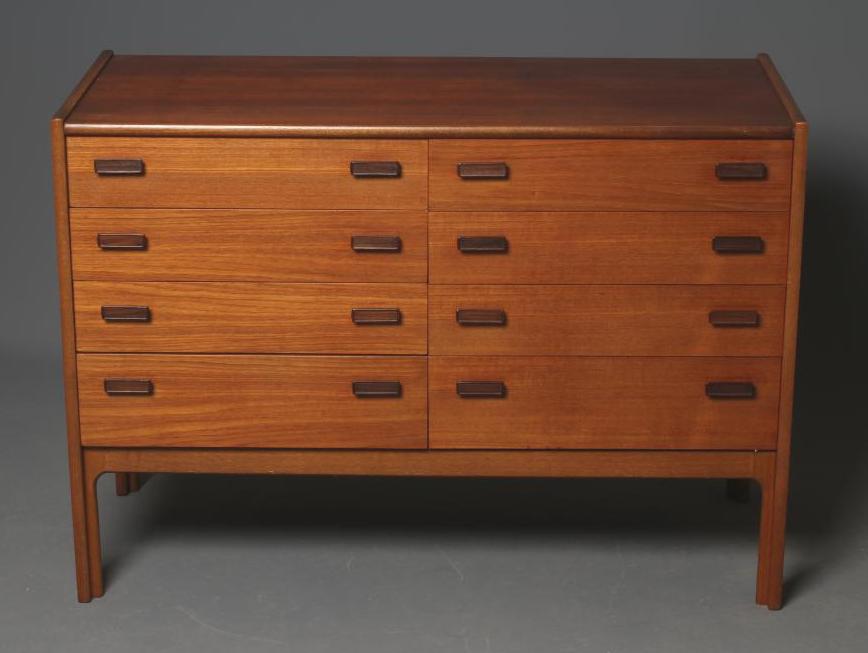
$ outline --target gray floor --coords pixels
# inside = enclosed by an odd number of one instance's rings
[[[860,651],[868,644],[868,532],[864,449],[853,448],[842,466],[828,452],[844,397],[812,402],[827,411],[802,424],[797,450],[787,571],[789,600],[784,610],[775,614],[753,604],[757,504],[741,505],[725,502],[720,481],[508,481],[157,476],[138,494],[118,499],[107,476],[100,487],[108,590],[105,597],[85,606],[75,602],[58,363],[4,355],[0,428],[0,652],[173,651],[425,652],[709,651]]]

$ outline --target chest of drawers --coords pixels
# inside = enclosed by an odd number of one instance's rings
[[[780,608],[798,304],[807,126],[770,60],[596,60],[189,57],[117,56],[103,52],[52,121],[68,435],[78,595],[82,602],[103,594],[96,481],[104,472],[116,473],[119,489],[129,488],[143,472],[357,475],[722,478],[736,491],[752,479],[762,490],[756,602]]]

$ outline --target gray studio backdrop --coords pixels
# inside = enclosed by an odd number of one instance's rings
[[[436,55],[642,57],[751,57],[761,51],[770,52],[810,122],[807,216],[796,405],[791,531],[799,551],[788,568],[794,599],[768,634],[767,650],[789,631],[791,650],[821,641],[826,650],[847,650],[867,632],[849,621],[854,605],[865,611],[866,561],[868,430],[866,426],[866,287],[868,283],[868,114],[868,5],[862,0],[677,0],[513,1],[431,0],[427,2],[363,0],[302,2],[218,0],[191,2],[184,0],[44,2],[7,2],[0,11],[0,131],[0,468],[0,642],[0,650],[54,650],[33,642],[54,632],[34,617],[49,596],[58,611],[74,610],[59,376],[59,333],[47,120],[101,49],[110,48],[119,53],[301,55]],[[124,627],[88,621],[89,634],[68,635],[66,651],[85,641],[116,642]],[[111,604],[68,613],[67,635]],[[154,650],[185,650],[181,626],[175,634],[167,633]],[[735,636],[746,623],[739,620],[717,628],[714,636]],[[485,650],[480,640],[457,638],[454,650]],[[391,650],[391,645],[372,636],[356,649]],[[245,645],[268,651],[281,638],[270,636]],[[809,616],[796,617],[800,602],[818,623],[799,629]],[[645,644],[664,648],[665,632],[657,631]],[[838,587],[823,580],[837,574],[853,580]],[[53,578],[32,568],[51,559]],[[630,650],[624,641],[609,639],[610,650]],[[201,627],[178,608],[189,629]],[[515,639],[528,649],[545,641]],[[432,629],[426,648],[440,649]],[[852,607],[830,612],[833,599]],[[586,639],[587,651],[606,648]],[[732,601],[749,603],[749,590]],[[15,598],[34,591],[30,604]],[[712,593],[721,579],[708,578]],[[766,617],[750,611],[747,621]],[[323,645],[309,650],[340,650]],[[743,531],[752,537],[751,520]]]

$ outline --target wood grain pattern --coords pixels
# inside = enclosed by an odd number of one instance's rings
[[[460,357],[432,356],[429,361],[429,447],[436,449],[707,449],[775,449],[778,420],[778,385],[780,381],[780,360],[772,358],[655,358],[519,357]],[[757,397],[752,400],[712,400],[705,396],[705,384],[712,381],[751,381],[757,386]],[[504,381],[508,389],[505,399],[460,399],[456,393],[456,382],[469,380]]]
[[[72,209],[73,272],[76,280],[215,281],[350,282],[425,282],[427,278],[427,217],[423,211],[321,211],[191,210]],[[103,251],[96,245],[99,233],[139,233],[147,236],[148,244],[146,251]],[[353,235],[397,235],[401,240],[401,251],[397,253],[360,253],[352,250]]]
[[[371,137],[499,137],[746,138],[790,138],[793,128],[756,60],[454,58],[116,56],[65,126],[70,134],[161,134]]]
[[[317,353],[355,354],[425,354],[427,350],[427,287],[423,284],[296,284],[167,282],[75,282],[75,308],[78,350],[82,352]],[[108,323],[101,316],[101,307],[107,305],[141,305],[150,308],[150,322]],[[399,308],[401,324],[386,326],[353,324],[353,308]]]
[[[429,292],[429,346],[431,355],[560,355],[629,356],[781,356],[785,288],[781,286],[627,286],[597,285],[589,286],[465,285],[461,286],[431,286]],[[758,310],[761,316],[758,328],[721,328],[710,325],[709,312],[722,309]],[[506,324],[501,327],[469,327],[460,325],[456,319],[457,309],[500,309],[506,312]]]
[[[66,139],[64,135],[64,122],[113,56],[111,50],[104,50],[96,59],[52,118],[50,126],[57,263],[60,303],[61,339],[63,358],[64,401],[67,432],[67,445],[77,593],[79,602],[89,602],[95,594],[89,561],[90,546],[87,530],[87,505],[80,434],[75,342],[75,327],[73,311],[73,278],[71,260],[68,185],[66,162]]]
[[[786,211],[789,206],[792,146],[791,141],[562,140],[434,140],[430,142],[429,207],[434,210],[561,210]],[[762,162],[767,166],[768,176],[765,180],[733,181],[716,179],[715,168],[720,162]],[[464,161],[507,163],[510,177],[504,180],[468,181],[457,176],[457,165]]]
[[[611,451],[451,451],[439,450],[417,451],[309,450],[88,448],[84,454],[89,464],[96,473],[124,469],[144,472],[262,474],[420,476],[459,477],[504,477],[701,478],[756,478],[768,462],[773,463],[774,454],[769,452]]]
[[[67,141],[70,205],[77,207],[360,209],[425,209],[427,185],[427,142],[421,141],[290,139],[68,137]],[[350,162],[361,159],[399,161],[403,170],[400,178],[356,179],[350,173]],[[146,174],[132,177],[100,177],[94,171],[95,159],[143,159]]]
[[[788,215],[783,212],[768,213],[546,212],[431,212],[429,228],[430,282],[436,284],[637,284],[783,284],[786,280]],[[763,238],[766,248],[761,255],[727,256],[712,251],[712,239],[719,235],[757,235]],[[457,238],[463,236],[503,235],[510,246],[507,254],[464,254],[457,249]]]
[[[150,355],[123,355],[79,354],[78,359],[82,443],[86,446],[178,447],[420,448],[426,447],[426,359],[394,357]],[[146,397],[108,397],[103,390],[104,378],[147,378],[153,381],[154,395]],[[358,399],[352,395],[352,381],[395,380],[402,383],[402,397],[394,399]]]

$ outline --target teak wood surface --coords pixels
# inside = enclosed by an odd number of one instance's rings
[[[427,287],[423,284],[297,284],[198,282],[101,282],[79,281],[74,285],[78,351],[83,352],[144,352],[382,354],[427,354]],[[146,306],[151,313],[149,322],[106,322],[101,316],[102,306]],[[353,321],[352,310],[367,308],[397,308],[400,312],[400,324],[358,324]]]
[[[786,283],[788,217],[786,213],[572,212],[433,212],[429,213],[429,277],[432,284],[780,284]],[[749,235],[761,237],[766,246],[759,255],[721,255],[712,250],[712,240],[719,235]],[[504,254],[467,254],[459,251],[456,244],[459,236],[494,236],[506,236],[509,250]]]
[[[431,285],[429,292],[429,352],[433,355],[512,355],[663,356],[780,356],[782,351],[784,286],[572,285],[469,285],[455,286]],[[710,324],[709,313],[718,310],[756,310],[759,314],[759,325],[755,327],[717,327]],[[456,310],[473,308],[505,311],[507,322],[502,326],[463,326],[456,318]]]
[[[138,473],[161,472],[527,476],[699,477],[755,480],[762,490],[756,600],[772,609],[781,608],[806,154],[807,125],[770,60],[606,60],[145,57],[102,54],[54,117],[52,132],[71,488],[79,601],[104,593],[95,482],[102,473],[115,471],[122,494],[137,487]],[[342,299],[404,299],[424,321],[426,295],[408,290],[429,281],[428,329],[416,320],[387,346],[367,329],[402,330],[402,326],[348,326]],[[116,294],[120,306],[152,300],[151,323],[105,323],[98,310]],[[454,321],[457,308],[498,309],[507,313],[503,327],[461,327]],[[758,311],[759,327],[715,328],[707,322],[709,310]],[[705,395],[707,382],[753,382],[755,398],[716,400]],[[710,244],[718,236],[762,238],[759,254],[719,254]],[[458,237],[496,237],[509,243],[503,254],[468,254],[457,250]],[[503,398],[460,398],[457,385],[468,381],[503,382]],[[354,395],[354,381],[401,382],[400,396],[365,398]],[[352,251],[353,236],[378,237],[401,245],[386,252]],[[141,251],[104,251],[96,239],[132,233]],[[107,390],[148,389],[146,396],[108,395]],[[282,354],[320,345],[322,356]],[[361,333],[358,353],[343,333]]]
[[[427,218],[424,211],[300,211],[212,210],[71,209],[72,272],[76,280],[203,281],[361,282],[425,282],[427,278]],[[103,251],[97,244],[98,234],[144,234],[148,248],[143,251]],[[396,253],[359,253],[352,249],[352,236],[395,236],[401,239],[401,251]]]

